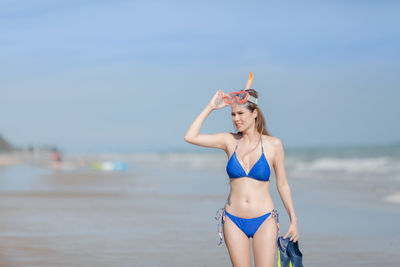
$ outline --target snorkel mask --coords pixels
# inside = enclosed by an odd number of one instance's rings
[[[251,94],[247,91],[246,91],[248,88],[249,90],[252,83],[253,77],[252,72],[250,72],[249,78],[246,85],[246,90],[244,90],[237,92],[231,92],[224,96],[225,103],[230,104],[231,104],[236,100],[237,103],[239,104],[243,104],[247,102],[251,102],[252,103],[257,104],[257,98],[254,97],[250,95]]]
[[[248,91],[243,90],[243,91],[236,92],[232,92],[228,93],[228,95],[224,97],[225,102],[228,104],[232,104],[234,101],[235,99],[238,104],[242,104],[247,102],[251,102],[255,104],[257,104],[257,98],[254,97],[250,95]]]

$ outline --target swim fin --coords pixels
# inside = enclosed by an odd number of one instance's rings
[[[298,240],[297,242],[294,242],[290,241],[287,247],[287,252],[290,258],[290,262],[292,263],[293,267],[303,267],[302,260],[302,254],[299,248]]]
[[[288,253],[288,247],[290,238],[288,238],[284,239],[281,235],[277,240],[278,252],[277,267],[292,267],[292,264],[290,260],[290,256]]]

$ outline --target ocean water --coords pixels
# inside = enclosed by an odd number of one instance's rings
[[[347,147],[335,148],[315,148],[285,149],[285,164],[288,181],[318,181],[343,183],[347,189],[370,193],[380,198],[381,201],[400,204],[400,145],[394,146]],[[228,178],[225,171],[227,160],[225,152],[206,149],[201,152],[174,152],[131,154],[104,154],[98,157],[105,159],[111,159],[129,162],[131,167],[131,171],[136,171],[145,177],[147,170],[151,169],[156,172],[156,176],[162,177],[162,173],[168,170],[168,174],[172,174],[177,183],[171,183],[162,187],[162,191],[174,193],[190,193],[201,194],[206,192],[223,193],[227,191],[225,187],[229,184]],[[187,178],[191,177],[203,177],[199,180]],[[271,176],[275,175],[271,170]]]
[[[285,167],[289,181],[322,181],[327,182],[332,181],[343,183],[354,190],[370,192],[381,197],[382,201],[400,204],[400,145],[396,146],[344,147],[338,148],[315,148],[285,149]],[[150,185],[143,181],[142,187],[135,187],[128,189],[137,192],[155,191],[160,190],[164,193],[181,194],[185,193],[200,194],[207,193],[222,194],[227,192],[226,187],[230,184],[225,169],[228,158],[225,153],[218,150],[205,149],[199,152],[121,153],[85,154],[77,154],[65,155],[66,168],[58,171],[69,173],[91,171],[90,163],[98,161],[116,161],[128,163],[129,168],[126,173],[131,173],[146,179]],[[33,164],[18,165],[0,168],[0,190],[26,190],[33,189],[38,186],[48,186],[41,179],[45,174],[49,175],[57,171],[47,168],[49,164],[38,164]],[[150,174],[160,185],[147,178]],[[168,182],[162,179],[164,175],[168,175]],[[275,172],[271,171],[272,178]],[[17,175],[20,179],[14,179]]]

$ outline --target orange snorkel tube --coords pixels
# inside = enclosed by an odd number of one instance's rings
[[[246,84],[245,90],[246,89],[250,89],[253,79],[253,75],[252,72],[250,72],[248,80]]]

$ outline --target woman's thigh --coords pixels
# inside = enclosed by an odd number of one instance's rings
[[[225,241],[230,257],[233,267],[251,267],[251,258],[250,241],[249,239],[228,216],[225,216],[225,220],[223,226],[224,237]]]
[[[254,258],[254,262],[256,267],[261,267],[274,266],[275,257],[277,245],[276,246],[277,232],[277,225],[275,219],[271,217],[271,214],[260,226],[254,235],[252,244],[253,248]]]

